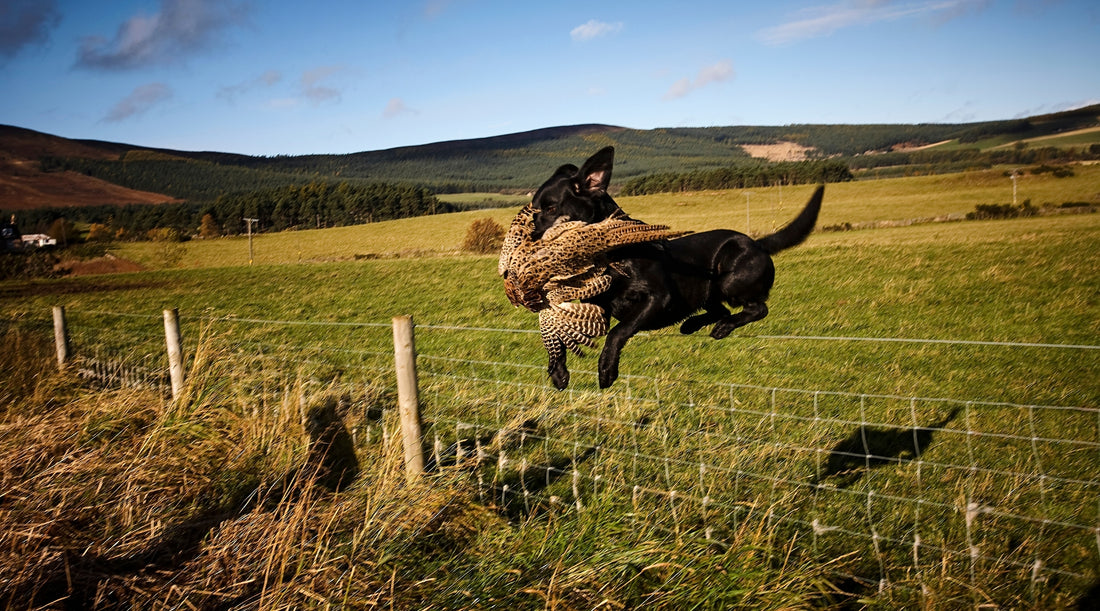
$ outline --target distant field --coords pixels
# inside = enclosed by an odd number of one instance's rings
[[[900,228],[813,234],[806,244],[777,256],[778,277],[769,318],[745,328],[744,333],[927,338],[1084,344],[1100,343],[1100,316],[1096,295],[1100,280],[1100,213],[1011,220],[927,224]],[[535,329],[534,316],[507,303],[496,275],[496,256],[455,255],[356,261],[352,259],[300,265],[265,252],[281,238],[310,235],[313,231],[257,239],[257,265],[246,267],[247,245],[244,240],[224,241],[191,252],[203,266],[189,269],[66,279],[7,286],[0,307],[3,316],[44,316],[52,304],[67,304],[76,309],[153,314],[174,306],[189,314],[335,322],[388,322],[391,315],[412,314],[423,324]],[[854,347],[713,342],[702,337],[683,338],[670,329],[631,343],[624,358],[624,374],[639,374],[670,366],[681,358],[661,353],[666,341],[705,360],[691,367],[692,374],[771,384],[855,389],[861,392],[916,393],[999,400],[1088,403],[1100,401],[1093,361],[1074,360],[1070,353],[999,352],[1008,362],[975,360],[971,350],[921,348],[907,357],[905,348],[874,348],[863,357],[847,352]],[[395,249],[410,241],[424,240],[443,225],[415,226],[411,220],[374,225]],[[932,352],[946,359],[932,365],[946,377],[915,367],[884,378],[877,374],[886,363]],[[513,347],[519,361],[542,367],[545,356],[536,337],[521,337]],[[493,359],[501,347],[470,345],[469,358]],[[579,367],[592,370],[593,360],[574,360]],[[1007,368],[1028,372],[1007,380]],[[326,230],[337,243],[343,230]],[[817,367],[824,362],[847,363],[838,367]]]
[[[356,226],[258,235],[253,238],[254,263],[258,265],[347,260],[358,258],[451,254],[459,250],[467,228],[475,219],[489,217],[506,226],[519,208],[528,198],[515,198],[513,207],[464,212]],[[828,185],[818,227],[872,221],[896,221],[970,212],[979,204],[1012,203],[1012,183],[1003,169],[985,171],[857,182]],[[670,194],[617,198],[618,203],[632,216],[653,223],[664,223],[678,229],[698,231],[717,228],[729,228],[756,234],[767,233],[791,220],[804,205],[813,187],[808,186]],[[1100,203],[1100,165],[1074,166],[1075,176],[1064,178],[1026,174],[1018,179],[1018,201],[1029,199],[1036,207],[1048,202],[1057,205],[1067,201]],[[248,263],[248,242],[245,237],[187,241],[181,264],[183,268],[234,266]],[[157,245],[150,243],[118,243],[111,248],[116,255],[158,268]]]
[[[1100,144],[1100,127],[1093,127],[1065,133],[1026,139],[1021,141],[1032,147],[1080,148],[1095,144]],[[1010,149],[1022,140],[1009,134],[996,136],[975,142],[962,143],[957,140],[952,140],[932,146],[925,147],[926,150],[935,150],[942,151],[973,148],[983,150]]]
[[[1100,127],[1094,127],[1056,135],[1027,139],[1022,141],[1030,146],[1047,146],[1063,148],[1088,146],[1094,144],[1100,144]],[[1006,144],[996,148],[1010,148],[1013,144]]]

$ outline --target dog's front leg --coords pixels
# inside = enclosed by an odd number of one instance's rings
[[[635,332],[624,323],[620,323],[610,330],[608,334],[600,356],[598,365],[599,385],[601,389],[609,388],[617,378],[619,374],[618,369],[621,351],[629,339]]]
[[[564,390],[569,385],[570,375],[566,365],[566,357],[563,351],[561,354],[551,354],[549,358],[548,368],[547,370],[553,384],[557,390]]]
[[[658,328],[655,324],[662,314],[670,305],[669,291],[663,287],[653,287],[652,285],[638,290],[635,295],[644,297],[632,303],[630,307],[620,310],[617,316],[620,321],[608,334],[599,361],[599,386],[603,389],[609,388],[619,376],[618,370],[621,352],[628,340],[643,329]]]

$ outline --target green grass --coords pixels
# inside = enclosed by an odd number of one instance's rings
[[[382,587],[392,575],[419,606],[593,607],[605,599],[624,605],[675,608],[696,605],[766,608],[826,605],[830,581],[884,609],[924,604],[938,609],[992,603],[1027,608],[1065,608],[1096,573],[1097,461],[1100,351],[1016,346],[802,340],[796,336],[933,339],[1052,344],[1100,345],[1100,214],[932,224],[812,235],[805,245],[779,255],[769,317],[720,342],[667,330],[639,335],[623,351],[622,377],[609,392],[595,389],[595,355],[570,358],[574,386],[564,394],[547,387],[544,352],[533,330],[536,317],[505,300],[493,256],[452,255],[469,221],[487,215],[507,223],[513,209],[258,237],[256,266],[241,266],[241,241],[190,242],[184,269],[4,285],[0,306],[4,319],[47,331],[50,305],[67,305],[75,354],[114,353],[156,363],[164,349],[160,309],[180,308],[186,350],[193,355],[203,335],[226,370],[199,395],[230,413],[249,413],[320,386],[392,388],[390,317],[410,313],[415,317],[425,431],[443,447],[489,432],[506,431],[483,448],[489,460],[468,475],[436,484],[471,496],[454,522],[412,522],[426,540],[386,531],[336,530],[314,567],[345,566],[342,552]],[[822,223],[914,218],[973,209],[974,204],[1011,198],[1011,182],[997,172],[852,183],[827,187]],[[740,191],[620,199],[623,209],[644,220],[692,229],[743,224],[745,196]],[[937,429],[921,460],[866,468],[858,461],[829,476],[827,458],[849,436],[882,436],[931,426]],[[1075,177],[1026,176],[1019,189],[1035,203],[1088,200],[1100,188],[1100,168],[1079,166]],[[795,188],[753,190],[761,222],[792,217],[805,201],[810,187]],[[345,538],[394,540],[377,557],[350,551]],[[901,587],[883,593],[835,578],[834,570]],[[354,260],[355,253],[423,251],[437,256]],[[1031,583],[1035,560],[1069,574]],[[91,428],[117,435],[130,429],[110,419]],[[365,482],[355,501],[385,505]],[[360,325],[256,323],[239,319],[356,324]],[[307,380],[301,389],[281,387],[279,378]],[[297,240],[307,257],[286,256]],[[380,442],[378,427],[362,435]],[[230,546],[228,530],[215,540]]]

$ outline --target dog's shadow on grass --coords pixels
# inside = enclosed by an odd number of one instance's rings
[[[849,436],[838,443],[831,449],[825,466],[820,475],[812,481],[816,485],[830,483],[841,489],[852,485],[871,469],[908,462],[919,458],[932,443],[935,436],[958,415],[961,408],[957,407],[941,420],[928,426],[911,428],[883,426],[879,427],[860,425]]]

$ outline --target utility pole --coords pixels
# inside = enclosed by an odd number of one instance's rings
[[[1010,177],[1012,181],[1013,185],[1013,206],[1016,206],[1017,200],[1017,176],[1018,178],[1017,170],[1014,169]]]
[[[252,266],[253,262],[253,254],[252,231],[252,224],[258,222],[259,219],[255,218],[243,218],[248,224],[248,228],[249,258],[249,266]]]
[[[745,191],[744,194],[746,198],[746,235],[750,234],[750,209],[751,195],[754,193],[750,191]]]

